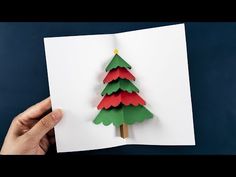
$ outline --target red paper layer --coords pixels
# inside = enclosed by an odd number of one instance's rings
[[[124,68],[118,67],[118,68],[111,70],[107,75],[103,81],[104,83],[108,83],[119,78],[124,79],[131,80],[135,80],[135,78],[128,70]]]
[[[111,106],[116,107],[121,103],[127,106],[132,104],[133,106],[144,105],[145,105],[145,101],[136,93],[135,92],[129,93],[125,91],[122,91],[111,95],[107,95],[103,97],[103,98],[97,107],[99,109],[107,109],[111,107]]]

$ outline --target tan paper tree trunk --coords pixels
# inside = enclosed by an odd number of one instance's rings
[[[128,137],[128,125],[124,124],[123,123],[120,127],[120,136],[125,139],[126,138]]]

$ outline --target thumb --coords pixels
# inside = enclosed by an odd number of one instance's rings
[[[36,124],[27,132],[31,137],[32,138],[39,140],[45,135],[52,129],[53,129],[56,124],[60,121],[63,115],[62,110],[60,109],[56,109],[58,110],[55,110],[44,117]]]

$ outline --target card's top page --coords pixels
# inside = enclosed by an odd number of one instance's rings
[[[195,145],[190,91],[185,33],[184,24],[168,26],[114,34],[77,36],[44,38],[50,91],[53,109],[62,108],[64,112],[64,118],[55,128],[57,148],[58,152],[78,151],[105,148],[128,144],[174,145]],[[154,118],[149,120],[129,126],[129,137],[125,140],[120,137],[119,130],[112,125],[106,126],[102,124],[96,125],[92,122],[99,112],[97,106],[102,98],[101,93],[105,85],[103,81],[106,75],[105,68],[114,56],[113,51],[116,47],[119,51],[119,55],[127,61],[133,68],[129,71],[134,75],[136,79],[133,83],[139,90],[139,94],[148,104],[144,106],[154,114]]]

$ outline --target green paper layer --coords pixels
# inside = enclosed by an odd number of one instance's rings
[[[135,92],[139,92],[139,90],[131,81],[124,79],[118,79],[112,82],[108,83],[104,89],[101,94],[103,96],[107,94],[108,95],[112,94],[112,93],[116,92],[120,89],[124,91],[126,91],[130,93]]]
[[[109,71],[118,67],[122,67],[131,69],[131,66],[123,59],[117,54],[113,57],[113,58],[112,60],[106,68],[106,71]]]
[[[118,127],[124,123],[129,125],[133,124],[137,122],[141,122],[147,119],[153,118],[153,114],[147,109],[143,106],[141,105],[134,107],[136,106],[128,105],[130,106],[121,105],[121,106],[114,108],[106,110],[107,109],[102,109],[94,120],[93,122],[96,124],[98,124],[102,123],[106,126],[111,124],[112,122],[114,125],[114,126]]]

